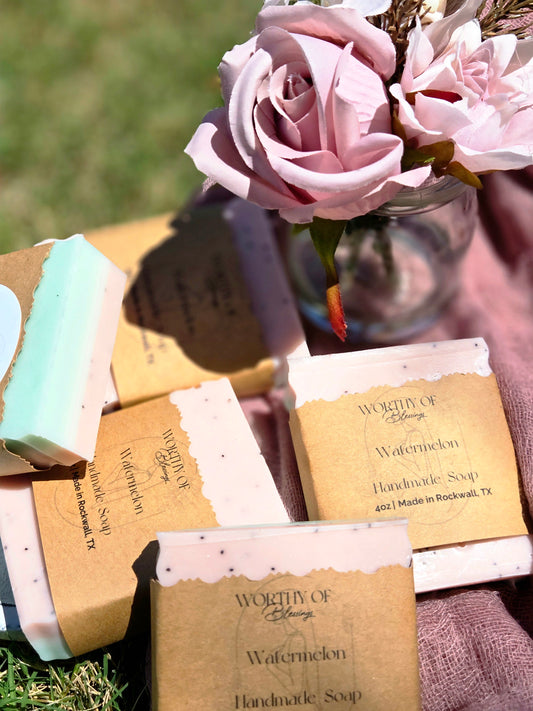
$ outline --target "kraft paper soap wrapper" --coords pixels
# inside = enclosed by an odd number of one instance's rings
[[[87,234],[87,239],[126,273],[128,277],[112,363],[112,371],[121,406],[128,405],[223,376],[228,377],[237,395],[245,396],[267,391],[273,384],[275,366],[264,344],[259,322],[252,311],[231,229],[223,217],[221,206],[205,206],[177,215],[168,215],[103,229]]]
[[[424,380],[411,381],[399,387],[379,386],[361,394],[347,394],[332,402],[321,400],[308,402],[291,412],[290,423],[309,517],[319,519],[376,516],[406,516],[409,520],[409,536],[414,549],[526,534],[529,530],[521,503],[519,478],[513,446],[494,374],[486,377],[476,374],[451,374],[432,382]]]
[[[163,587],[156,581],[152,581],[152,701],[154,711],[183,711],[194,708],[210,711],[232,711],[236,709],[274,707],[272,697],[286,697],[291,701],[283,706],[344,711],[355,708],[365,711],[415,711],[420,708],[415,605],[412,570],[399,565],[383,566],[371,575],[360,571],[311,570],[308,575],[272,574],[257,582],[244,576],[224,577],[217,583],[206,583],[198,579],[181,581],[171,587]],[[287,592],[293,617],[269,618],[260,604],[243,605],[243,595],[260,603],[265,593]],[[303,662],[305,653],[315,655]]]
[[[24,326],[31,312],[33,304],[34,292],[40,281],[43,271],[43,265],[50,252],[52,244],[44,244],[0,256],[0,283],[12,290],[19,300],[22,314],[22,325],[18,343],[9,368],[0,381],[0,419],[3,413],[4,405],[3,394],[11,376],[13,365],[22,347],[24,336]],[[9,451],[6,447],[4,442],[0,438],[0,476],[35,472],[40,471],[35,468],[24,458]]]
[[[189,453],[189,439],[181,428],[179,409],[166,397],[106,415],[102,417],[94,462],[82,462],[72,467],[57,467],[33,480],[33,490],[47,570],[56,613],[62,633],[73,655],[78,655],[122,639],[138,625],[145,628],[148,613],[149,581],[154,574],[156,549],[155,531],[185,527],[216,526],[217,522],[211,504],[201,493],[202,483],[195,460]]]

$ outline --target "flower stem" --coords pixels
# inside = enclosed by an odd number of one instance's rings
[[[335,252],[346,225],[346,221],[333,221],[315,217],[310,225],[310,232],[313,243],[326,273],[326,295],[329,319],[334,332],[341,340],[345,341],[347,328],[343,309],[338,276],[334,258]]]
[[[392,242],[388,230],[389,223],[391,218],[387,216],[382,216],[370,213],[351,219],[346,226],[346,234],[350,236],[354,258],[355,266],[357,263],[362,244],[366,237],[373,237],[372,247],[375,253],[380,255],[389,285],[393,285],[396,278],[396,272],[392,248]]]

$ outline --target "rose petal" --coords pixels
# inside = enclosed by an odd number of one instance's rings
[[[280,215],[289,222],[298,223],[308,223],[315,216],[333,220],[347,220],[357,216],[365,214],[379,207],[395,196],[404,185],[416,187],[422,184],[430,174],[431,168],[427,166],[389,178],[376,184],[355,190],[331,195],[317,202],[313,205],[305,205],[280,210]]]
[[[395,70],[396,58],[394,46],[388,34],[371,24],[355,9],[344,7],[333,7],[325,8],[315,5],[305,5],[298,4],[288,7],[267,7],[260,12],[256,19],[256,30],[258,34],[267,27],[276,26],[281,27],[292,33],[309,35],[330,41],[343,47],[349,42],[354,42],[354,51],[366,60],[383,79],[389,78]]]
[[[327,114],[335,68],[342,52],[337,46],[306,35],[292,34],[278,28],[270,28],[262,32],[257,44],[271,54],[275,65],[279,62],[287,63],[289,57],[304,57],[309,70],[315,92],[318,121],[318,135],[320,139],[320,150],[335,149],[327,129],[328,123]],[[279,44],[284,41],[284,45]]]
[[[226,121],[226,111],[220,107],[208,113],[185,149],[185,153],[191,156],[198,170],[206,174],[235,194],[269,209],[278,209],[282,207],[290,207],[299,204],[290,190],[274,171],[271,171],[270,182],[261,181],[254,172],[249,170],[243,162],[233,143]]]
[[[243,68],[234,85],[227,109],[229,125],[233,140],[241,158],[248,168],[258,171],[262,174],[262,161],[258,159],[258,146],[253,124],[253,115],[258,89],[266,76],[268,76],[272,63],[272,59],[268,53],[259,48]]]
[[[218,67],[219,77],[220,75],[222,96],[225,104],[228,104],[234,85],[243,69],[246,64],[254,53],[256,45],[256,37],[253,37],[242,45],[237,45],[231,50],[225,53]]]
[[[289,129],[288,124],[283,123],[281,130],[279,123],[274,118],[274,110],[270,101],[264,100],[256,107],[254,114],[255,129],[259,140],[266,154],[274,153],[281,157],[288,159],[293,159],[320,149],[313,147],[306,152],[301,145],[302,139],[301,129],[303,124],[294,125]],[[311,115],[309,119],[311,126],[316,129],[317,119]],[[303,136],[308,144],[312,144],[312,137]],[[290,130],[290,140],[286,140],[286,130]],[[305,134],[305,125],[303,128]]]
[[[409,43],[406,52],[406,64],[402,79],[402,85],[406,91],[413,91],[413,78],[417,76],[427,69],[434,57],[434,49],[426,33],[423,32],[419,18],[417,16],[415,26],[409,36]]]
[[[483,0],[466,0],[457,11],[439,21],[432,23],[425,28],[424,33],[426,37],[430,42],[434,50],[434,56],[441,54],[449,43],[455,30],[465,25],[475,17],[477,9]]]
[[[308,170],[295,163],[274,155],[269,156],[273,170],[287,183],[309,191],[330,192],[340,192],[368,185],[383,178],[400,172],[400,163],[404,145],[399,137],[386,134],[372,134],[362,139],[345,158],[345,164],[351,168],[340,173],[324,174]]]
[[[452,103],[431,97],[427,97],[422,94],[417,94],[415,100],[415,113],[419,123],[423,126],[425,131],[431,134],[431,140],[425,140],[419,145],[423,145],[434,142],[435,138],[439,139],[454,136],[461,130],[466,127],[470,128],[472,121],[470,116],[463,110],[467,108],[463,102],[458,102]]]
[[[370,133],[385,133],[391,131],[390,107],[385,87],[377,75],[356,59],[349,53],[350,45],[347,45],[340,58],[336,71],[333,109],[335,142],[337,154],[341,156],[359,140],[360,136],[364,136]]]

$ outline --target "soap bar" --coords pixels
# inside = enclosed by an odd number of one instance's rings
[[[21,297],[25,305],[26,318],[12,366],[2,381],[3,411],[0,423],[0,439],[4,440],[7,449],[36,468],[47,468],[59,463],[67,465],[92,458],[103,404],[125,281],[125,275],[79,234],[68,239],[54,241],[0,257],[0,282],[17,294],[17,281],[28,282],[26,261],[36,261],[37,280],[33,285],[30,280],[32,302],[28,304],[27,294]],[[22,461],[20,469],[0,465],[0,474],[12,474],[29,470]]]
[[[291,429],[310,518],[327,520],[352,517],[407,515],[410,539],[415,550],[488,539],[523,535],[528,533],[519,493],[519,481],[514,451],[495,377],[490,368],[487,344],[481,338],[395,347],[290,360],[289,368],[292,408],[290,415]]]
[[[157,565],[157,580],[152,583],[152,615],[153,705],[157,711],[177,711],[193,708],[216,711],[221,708],[235,709],[295,706],[318,708],[389,708],[412,710],[419,708],[419,689],[415,606],[410,549],[405,520],[292,523],[285,526],[246,527],[158,533],[160,549]]]
[[[6,561],[23,632],[42,659],[68,658],[122,639],[131,623],[134,598],[136,606],[147,596],[149,579],[154,573],[149,559],[157,530],[266,523],[286,523],[290,519],[228,379],[223,378],[102,416],[94,461],[52,469],[48,475],[7,477],[0,479],[0,536],[5,545]]]
[[[525,535],[484,541],[472,542],[457,546],[445,546],[438,548],[414,552],[413,557],[413,568],[416,593],[423,593],[437,590],[483,583],[498,580],[517,578],[533,574],[533,535]]]
[[[21,633],[32,645],[43,659],[64,658],[71,656],[60,630],[55,613],[47,576],[35,510],[30,477],[27,474],[0,478],[0,533],[7,570]]]
[[[175,391],[169,395],[170,402],[180,411],[182,428],[188,435],[190,442],[189,452],[196,460],[203,482],[202,492],[212,503],[217,522],[220,526],[241,525],[255,523],[274,523],[287,522],[289,518],[273,479],[228,379],[206,382],[197,387]]]
[[[13,593],[11,586],[4,556],[2,543],[0,540],[0,639],[22,640],[24,637],[21,631]]]
[[[261,393],[286,380],[286,359],[292,355],[308,355],[305,337],[274,237],[273,229],[265,211],[241,199],[233,199],[226,203],[192,208],[175,216],[167,215],[142,221],[110,227],[89,233],[87,239],[129,274],[112,365],[113,376],[120,404],[124,406],[224,376],[228,377],[238,397]]]

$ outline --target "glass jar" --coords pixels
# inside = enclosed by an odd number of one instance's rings
[[[385,344],[403,341],[427,328],[443,311],[460,284],[460,265],[472,239],[477,219],[477,189],[468,186],[454,178],[447,176],[415,189],[404,188],[390,201],[371,213],[349,221],[336,251],[335,258],[347,326],[347,341],[361,344]],[[324,270],[315,251],[308,229],[290,236],[288,255],[289,271],[302,314],[320,329],[331,333],[326,304]]]

